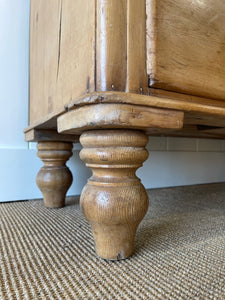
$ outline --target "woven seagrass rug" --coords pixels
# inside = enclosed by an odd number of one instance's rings
[[[225,184],[215,184],[172,188],[153,190],[149,192],[150,202],[150,208],[137,233],[135,251],[134,255],[127,260],[116,262],[102,260],[95,255],[93,242],[90,230],[79,209],[79,197],[67,198],[67,207],[60,209],[46,209],[41,200],[26,201],[0,204],[0,299],[150,299],[225,299]]]

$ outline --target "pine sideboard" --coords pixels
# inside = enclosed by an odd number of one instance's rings
[[[225,3],[220,0],[58,0],[51,1],[39,0],[31,0],[30,21],[30,112],[29,127],[25,129],[25,140],[37,142],[38,154],[45,164],[38,173],[36,181],[43,194],[45,206],[54,208],[65,205],[65,195],[72,182],[72,175],[65,163],[72,154],[72,144],[80,141],[83,147],[79,156],[93,172],[82,192],[80,200],[81,209],[92,228],[97,254],[102,258],[114,260],[124,259],[132,254],[136,230],[148,208],[148,199],[145,189],[134,173],[149,156],[145,146],[148,141],[148,135],[215,138],[225,138]]]

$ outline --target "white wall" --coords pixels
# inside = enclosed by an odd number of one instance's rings
[[[42,197],[35,183],[35,177],[42,164],[36,156],[36,151],[33,146],[24,142],[23,130],[28,124],[28,54],[29,32],[29,0],[0,0],[0,103],[1,107],[0,130],[0,201],[7,201],[37,198]],[[148,188],[225,181],[225,141],[217,140],[183,139],[173,138],[160,138],[152,137],[148,146],[150,153],[149,159],[145,162],[144,167],[137,171],[147,189]],[[78,150],[81,146],[77,145],[73,155],[68,164],[72,171],[74,178],[73,184],[69,191],[69,195],[76,195],[80,194],[82,188],[90,172],[79,159]]]

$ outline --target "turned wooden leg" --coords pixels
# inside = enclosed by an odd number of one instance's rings
[[[44,205],[47,207],[54,208],[63,207],[65,204],[65,199],[66,193],[72,183],[72,175],[69,169],[65,164],[68,159],[72,156],[72,149],[73,145],[69,142],[39,142],[37,146],[38,151],[37,156],[44,162],[44,166],[39,171],[36,178],[36,182],[41,191],[43,195],[44,201]]]
[[[94,237],[97,255],[105,259],[115,260],[124,259],[132,254],[135,235],[138,225],[143,218],[148,208],[148,197],[144,187],[134,173],[148,157],[148,151],[144,148],[149,138],[142,131],[115,129],[117,130],[100,130],[86,131],[81,135],[80,140],[83,147],[80,153],[80,157],[92,170],[93,174],[84,188],[81,195],[81,208],[86,218],[91,225]]]

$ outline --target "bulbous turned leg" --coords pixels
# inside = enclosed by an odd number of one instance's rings
[[[80,202],[83,213],[91,225],[95,241],[95,245],[97,254],[104,259],[115,260],[124,259],[132,254],[133,250],[135,234],[138,226],[146,213],[148,206],[148,197],[144,187],[134,173],[148,157],[148,151],[144,148],[147,143],[148,138],[142,131],[114,129],[116,130],[100,130],[86,131],[81,135],[80,140],[83,147],[80,153],[81,158],[92,170],[93,174],[84,188],[82,192]]]
[[[69,169],[65,164],[68,159],[72,156],[72,149],[73,145],[69,142],[39,142],[37,146],[38,151],[37,156],[44,162],[44,166],[39,171],[36,178],[36,182],[41,191],[43,195],[44,201],[44,206],[51,208],[57,208],[65,206],[65,199],[66,193],[72,183],[72,175]]]

